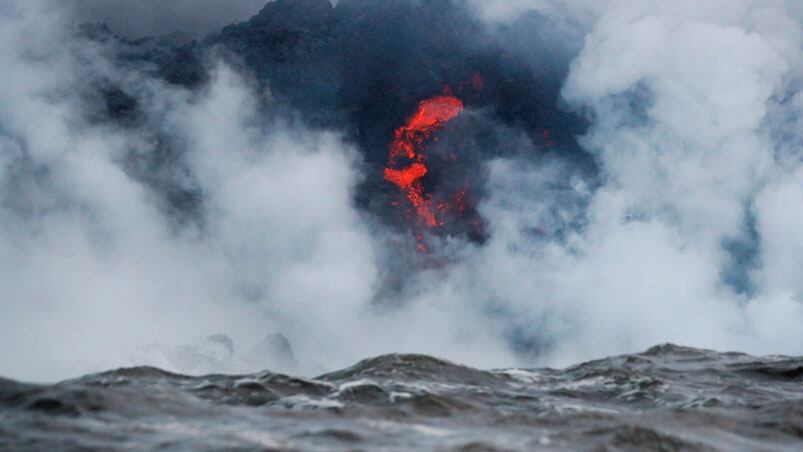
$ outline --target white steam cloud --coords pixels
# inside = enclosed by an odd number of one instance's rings
[[[207,92],[197,95],[112,70],[94,47],[72,41],[58,16],[49,16],[38,7],[21,2],[3,16],[2,81],[0,109],[3,201],[0,240],[2,302],[0,306],[0,355],[4,357],[0,374],[29,378],[59,378],[103,366],[127,363],[126,350],[144,344],[181,341],[191,336],[225,332],[241,344],[253,344],[279,327],[277,318],[285,319],[302,357],[307,347],[326,353],[326,347],[345,347],[336,331],[352,331],[347,321],[370,290],[373,271],[371,241],[351,205],[351,189],[357,180],[358,158],[334,134],[314,133],[275,124],[264,130],[255,122],[255,94],[242,78],[223,66],[217,70]],[[192,152],[186,163],[207,200],[208,221],[202,231],[189,228],[176,232],[147,189],[127,175],[121,163],[126,152],[154,153],[155,140],[145,134],[85,123],[77,93],[98,73],[142,87],[138,95],[149,115],[177,136],[185,137]],[[241,292],[253,292],[258,300],[246,302]],[[312,336],[303,325],[302,317],[308,320]],[[44,36],[41,29],[57,30]]]
[[[257,91],[247,78],[219,62],[207,87],[193,92],[165,85],[133,69],[117,69],[104,57],[105,47],[76,40],[59,10],[20,0],[0,7],[0,211],[0,376],[47,381],[120,365],[153,364],[170,367],[172,362],[143,348],[151,344],[180,344],[215,333],[230,334],[238,351],[279,330],[291,340],[303,373],[331,369],[380,352],[425,352],[481,366],[566,363],[612,353],[628,352],[663,342],[765,353],[803,353],[803,235],[803,166],[800,162],[803,96],[800,92],[803,33],[800,8],[790,1],[643,1],[579,2],[564,8],[549,2],[486,2],[485,17],[506,21],[534,7],[542,14],[561,14],[589,29],[562,91],[567,104],[592,116],[592,128],[581,144],[596,158],[601,171],[598,183],[586,181],[559,159],[498,158],[488,162],[488,196],[478,208],[488,222],[490,239],[481,245],[446,239],[440,251],[450,264],[416,272],[407,279],[392,309],[377,302],[391,236],[353,205],[353,191],[364,170],[358,154],[335,132],[310,131],[288,119],[264,120],[257,107],[271,95]],[[155,128],[182,142],[184,174],[172,175],[202,192],[201,221],[178,227],[149,188],[125,171],[126,155],[156,153]],[[100,77],[131,86],[150,125],[131,129],[88,121],[83,94]],[[195,371],[242,371],[250,368],[234,358]]]
[[[803,319],[800,286],[792,275],[800,240],[790,233],[797,216],[795,198],[800,182],[797,146],[786,137],[798,135],[796,93],[799,84],[801,24],[790,3],[743,1],[612,2],[600,11],[563,89],[569,103],[590,112],[595,123],[582,144],[599,159],[602,186],[589,198],[585,226],[557,249],[554,242],[528,248],[535,254],[528,271],[544,279],[534,305],[554,305],[573,333],[559,340],[553,356],[558,361],[643,348],[660,341],[760,352],[800,353],[803,336],[797,326]],[[755,247],[746,261],[733,250],[733,243]],[[728,271],[741,272],[739,279],[748,289],[729,284]]]

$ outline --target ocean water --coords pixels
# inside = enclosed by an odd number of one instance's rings
[[[49,385],[36,385],[0,379],[0,449],[5,450],[506,450],[774,450],[803,451],[803,358],[777,356],[761,357],[660,344],[640,354],[616,356],[563,369],[519,369],[479,370],[423,355],[388,355],[365,360],[349,368],[308,380],[267,371],[248,375],[216,375],[189,377],[145,367],[114,370]]]

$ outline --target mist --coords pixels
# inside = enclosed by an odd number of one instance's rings
[[[543,78],[544,120],[569,136],[553,144],[533,138],[541,129],[480,104],[469,105],[460,120],[443,132],[443,147],[460,137],[473,152],[465,174],[477,188],[476,210],[485,224],[481,241],[461,234],[427,232],[429,255],[417,253],[411,229],[393,222],[376,155],[385,155],[359,124],[309,118],[248,69],[248,60],[218,46],[202,49],[205,79],[189,87],[154,76],[150,64],[116,64],[121,42],[88,39],[76,30],[76,13],[47,2],[8,2],[0,12],[0,244],[0,375],[24,380],[51,381],[121,366],[150,365],[190,373],[255,371],[240,357],[268,333],[282,333],[292,343],[301,374],[321,373],[385,352],[427,353],[481,367],[565,365],[584,359],[635,351],[663,342],[756,353],[803,354],[803,286],[798,277],[803,266],[801,158],[801,9],[792,1],[586,2],[467,2],[484,31]],[[102,2],[82,3],[79,20],[106,21],[114,32],[130,38],[181,31],[203,35],[258,12],[263,2],[242,1],[220,13],[216,2],[135,3]],[[235,342],[235,354],[183,367],[170,357],[180,345],[195,344],[203,354],[205,336],[226,333]],[[121,122],[98,116],[97,91],[117,86],[137,104],[135,118]]]

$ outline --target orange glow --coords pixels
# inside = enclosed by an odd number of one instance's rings
[[[394,139],[390,146],[388,166],[384,170],[384,178],[401,189],[420,220],[429,227],[438,227],[444,223],[438,220],[433,212],[431,195],[425,192],[421,180],[428,172],[425,162],[424,148],[427,140],[432,139],[432,135],[443,127],[445,123],[459,115],[464,109],[463,102],[458,98],[448,95],[441,95],[420,102],[416,111],[408,120],[406,124],[394,131]],[[400,158],[407,158],[413,162],[406,167],[401,169],[394,168]],[[417,237],[419,251],[427,251],[423,242],[423,234]]]
[[[412,160],[417,158],[420,162],[423,158],[419,149],[434,132],[442,128],[444,124],[460,114],[464,108],[463,102],[456,97],[444,95],[431,98],[420,102],[416,113],[408,119],[407,123],[395,131],[394,140],[390,145],[389,165],[395,165],[398,158],[406,157]]]
[[[389,168],[384,169],[384,175],[385,179],[404,189],[408,188],[415,183],[415,181],[427,174],[428,170],[424,164],[416,162],[407,168],[400,170]]]

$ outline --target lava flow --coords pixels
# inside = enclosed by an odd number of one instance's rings
[[[432,207],[432,195],[425,192],[421,179],[429,172],[426,164],[425,145],[435,132],[439,130],[448,122],[460,114],[464,108],[463,102],[458,98],[448,95],[442,95],[419,102],[417,111],[408,120],[406,124],[395,131],[393,141],[390,146],[388,165],[384,170],[384,178],[401,189],[414,209],[419,219],[426,225],[433,228],[443,225],[443,221],[437,218]],[[410,161],[407,165],[398,170],[399,159],[406,159]],[[419,239],[419,250],[423,247]]]

